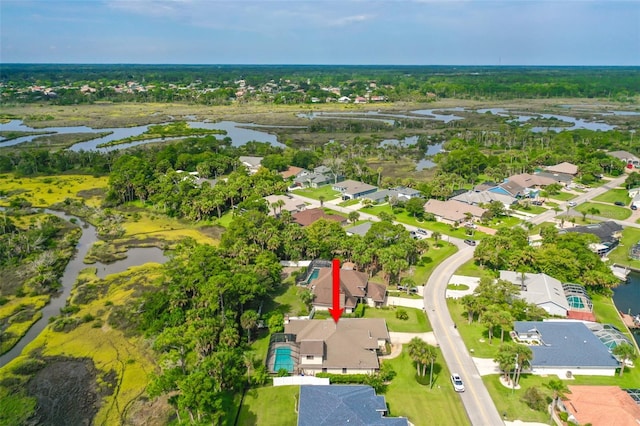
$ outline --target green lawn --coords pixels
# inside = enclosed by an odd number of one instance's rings
[[[629,227],[625,227],[622,232],[622,238],[618,247],[617,247],[607,255],[611,262],[626,265],[640,269],[640,260],[633,260],[628,257],[628,253],[631,247],[640,241],[640,229]]]
[[[299,396],[299,386],[283,386],[275,387],[269,386],[267,387],[249,389],[245,395],[238,418],[237,425],[248,426],[256,425],[265,426],[295,426],[297,423],[297,400]]]
[[[390,363],[397,374],[388,387],[384,394],[389,408],[389,415],[407,417],[411,423],[417,426],[427,426],[434,425],[449,426],[468,425],[469,422],[459,396],[453,389],[449,379],[450,374],[439,350],[438,351],[438,358],[434,364],[434,384],[432,388],[427,385],[421,385],[415,380],[416,369],[408,354],[407,346],[405,344],[399,357],[384,361],[386,363]]]
[[[567,192],[560,192],[560,193],[552,195],[548,197],[555,200],[564,201],[562,202],[567,201],[577,197],[577,195]]]
[[[399,308],[390,307],[386,309],[378,308],[374,308],[366,307],[364,318],[385,318],[389,331],[398,332],[407,332],[418,333],[432,331],[432,329],[424,312],[419,309],[403,307]],[[408,313],[409,319],[407,320],[401,320],[395,317],[397,309],[403,309]]]
[[[433,271],[438,265],[457,251],[457,247],[451,243],[440,241],[438,243],[439,247],[435,248],[433,239],[428,239],[430,244],[430,248],[422,257],[416,266],[413,278],[414,282],[418,285],[422,285],[425,284]]]
[[[619,220],[623,220],[631,216],[631,211],[629,208],[621,207],[613,205],[598,203],[585,202],[574,208],[576,210],[580,212],[585,212],[589,215],[588,211],[592,208],[598,209],[600,213],[596,213],[596,216],[613,219]]]
[[[328,201],[340,197],[340,192],[333,190],[331,185],[326,185],[318,188],[308,188],[296,189],[295,193],[305,197],[311,198],[319,201],[321,196],[324,197],[324,201]]]
[[[496,406],[500,413],[506,413],[508,420],[519,419],[525,421],[533,421],[544,422],[548,419],[546,414],[532,410],[520,400],[528,387],[537,386],[542,393],[552,396],[550,392],[542,385],[557,376],[546,377],[524,374],[520,383],[521,389],[512,394],[512,390],[507,388],[500,384],[498,375],[484,376],[483,380]],[[476,322],[467,325],[467,317],[461,304],[453,299],[448,299],[447,303],[453,319],[458,325],[458,329],[467,347],[476,357],[493,359],[498,351],[500,340],[498,329],[493,344],[489,345],[485,326]],[[622,377],[584,376],[574,376],[574,380],[565,383],[575,385],[614,385],[622,387],[637,387],[640,382],[640,368],[631,369],[627,368]],[[610,298],[599,295],[592,295],[596,317],[599,322],[614,324],[617,328],[624,329],[613,304]],[[505,334],[505,341],[511,340]]]
[[[351,200],[346,200],[338,204],[339,206],[346,207],[354,205],[359,203],[361,201],[358,199],[349,199]]]
[[[500,331],[499,327],[495,327],[493,342],[489,344],[487,327],[475,321],[468,325],[466,312],[463,306],[455,299],[447,298],[447,304],[453,321],[457,324],[457,328],[465,342],[467,349],[471,352],[473,357],[488,358],[494,358],[498,351],[500,344]],[[505,341],[511,340],[505,330]]]
[[[614,204],[617,201],[621,201],[628,205],[632,199],[628,195],[628,191],[625,189],[612,189],[592,199],[597,201]]]
[[[548,210],[543,207],[531,204],[527,206],[521,205],[517,205],[513,207],[514,210],[536,215],[544,213]]]
[[[382,212],[393,214],[398,222],[418,227],[432,231],[436,231],[442,234],[464,239],[469,237],[467,234],[466,229],[462,227],[454,228],[453,226],[439,222],[431,221],[419,221],[405,211],[394,214],[391,207],[387,204],[360,209],[364,213],[378,215]],[[475,232],[473,238],[479,240],[483,238],[486,234],[479,232]]]
[[[456,270],[454,274],[457,275],[477,277],[481,277],[489,273],[482,267],[476,264],[473,259],[471,259],[462,265]]]

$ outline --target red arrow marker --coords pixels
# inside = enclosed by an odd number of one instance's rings
[[[332,264],[332,270],[333,284],[332,288],[333,302],[333,308],[330,308],[329,311],[335,322],[336,326],[339,320],[344,309],[340,308],[340,261],[337,259],[333,259]]]

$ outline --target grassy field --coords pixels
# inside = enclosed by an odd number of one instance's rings
[[[0,178],[0,187],[9,194],[9,198],[0,200],[0,204],[7,205],[12,196],[21,196],[37,207],[46,207],[63,201],[67,198],[84,200],[87,205],[97,207],[102,201],[102,195],[107,187],[108,177],[95,177],[87,175],[62,175],[42,177],[27,177],[17,178],[9,174],[2,174]]]
[[[246,392],[238,418],[237,425],[246,426],[258,425],[265,426],[295,426],[297,423],[297,400],[299,396],[300,386],[284,386],[274,387],[270,386],[260,388],[250,389]]]
[[[422,257],[416,266],[413,277],[414,282],[418,285],[422,285],[426,283],[434,269],[441,263],[456,252],[457,252],[457,247],[451,243],[439,241],[438,243],[438,247],[434,247],[433,239],[428,239],[430,244],[430,248]]]
[[[402,307],[400,308],[396,308],[392,307],[387,309],[375,308],[366,308],[364,318],[382,318],[386,320],[389,331],[398,332],[404,332],[419,333],[433,331],[424,312],[419,309]],[[401,320],[395,317],[397,309],[404,309],[410,318],[407,320]]]
[[[411,423],[417,426],[425,425],[456,426],[469,424],[459,395],[453,390],[449,378],[450,374],[439,350],[438,357],[434,366],[434,382],[433,387],[419,384],[415,379],[416,369],[408,354],[407,346],[405,345],[400,356],[396,358],[384,361],[391,364],[397,376],[391,381],[384,395],[390,411],[389,415],[407,417]]]
[[[587,215],[590,215],[589,209],[593,208],[598,209],[600,213],[596,213],[596,216],[598,216],[611,219],[622,220],[626,219],[631,216],[631,210],[627,208],[608,204],[598,203],[585,202],[574,208],[580,212],[587,212]]]
[[[577,197],[578,196],[572,193],[562,191],[556,194],[552,195],[548,197],[554,200],[562,201],[562,202],[571,200],[572,199]]]
[[[612,189],[592,199],[596,201],[614,204],[617,201],[621,201],[628,205],[632,199],[628,196],[628,192],[626,189],[622,189],[616,188],[617,189]]]
[[[333,190],[331,185],[325,185],[318,188],[308,188],[296,189],[295,193],[299,195],[317,200],[320,200],[321,195],[323,197],[325,202],[340,197],[340,192]]]
[[[109,326],[106,320],[114,306],[122,305],[129,300],[140,285],[150,285],[158,276],[158,266],[149,266],[134,267],[123,273],[111,275],[99,285],[106,289],[102,296],[98,295],[78,306],[80,310],[73,316],[82,319],[78,326],[66,332],[55,332],[50,325],[32,342],[23,351],[23,356],[18,357],[1,370],[0,379],[26,360],[30,353],[38,353],[43,356],[62,356],[91,359],[98,370],[104,373],[111,371],[115,374],[118,384],[113,393],[104,399],[94,421],[98,424],[119,424],[126,411],[137,398],[144,393],[152,372],[156,371],[156,365],[147,342],[141,337],[125,336],[122,331]],[[77,287],[71,295],[77,294]]]
[[[142,244],[146,241],[157,240],[161,240],[169,242],[174,242],[189,237],[194,239],[200,243],[212,244],[217,245],[219,233],[213,229],[191,224],[191,223],[166,216],[146,211],[138,212],[126,212],[124,213],[128,220],[123,224],[125,231],[124,239],[134,239]]]
[[[521,211],[526,213],[538,215],[544,213],[548,210],[547,209],[543,207],[534,205],[529,205],[525,207],[524,205],[517,205],[512,208],[517,211]]]
[[[477,277],[481,277],[489,273],[485,269],[475,263],[473,258],[462,265],[456,270],[454,274],[457,275]]]

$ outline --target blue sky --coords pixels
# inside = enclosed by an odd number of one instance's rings
[[[364,64],[482,65],[640,65],[640,0],[619,1],[613,0],[460,1],[452,0],[318,0],[308,1],[236,0],[232,1],[210,0],[0,0],[0,62],[81,63],[258,64]]]

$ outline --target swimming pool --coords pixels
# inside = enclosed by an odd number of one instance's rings
[[[291,355],[291,347],[279,347],[275,349],[274,371],[277,372],[281,369],[284,369],[290,373],[294,371],[294,363],[293,359]]]
[[[319,274],[320,270],[316,268],[312,272],[309,276],[306,282],[307,282],[307,284],[311,283],[313,280],[317,279]]]

